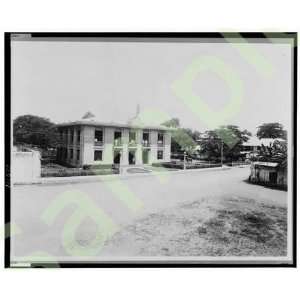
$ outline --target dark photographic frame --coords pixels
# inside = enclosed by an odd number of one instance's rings
[[[227,33],[208,33],[180,32],[150,32],[146,33],[140,32],[110,32],[102,33],[80,32],[35,32],[31,33],[21,32],[6,32],[5,35],[5,225],[5,268],[11,267],[10,262],[11,241],[10,237],[11,233],[10,223],[11,219],[11,192],[10,187],[11,183],[10,179],[11,149],[11,46],[11,36],[21,34],[29,34],[33,37],[40,38],[135,38],[139,39],[160,38],[176,39],[177,38],[219,38],[240,36],[250,41],[253,38],[260,38],[267,39],[271,37],[276,38],[286,38],[293,39],[294,43],[293,54],[293,61],[292,65],[293,69],[292,84],[293,99],[292,126],[292,134],[293,173],[292,200],[293,204],[292,211],[293,224],[292,229],[292,255],[293,259],[292,263],[275,262],[267,263],[254,262],[245,263],[238,262],[234,263],[205,261],[205,263],[201,262],[190,262],[185,261],[181,262],[176,261],[160,262],[134,262],[130,261],[126,262],[122,261],[104,262],[78,262],[38,263],[33,263],[30,267],[45,267],[80,268],[92,268],[96,267],[115,268],[123,267],[138,268],[150,267],[148,268],[166,267],[170,268],[187,267],[191,268],[198,267],[220,268],[245,267],[249,268],[268,267],[296,267],[297,233],[297,204],[296,200],[297,194],[297,176],[296,172],[297,158],[297,33],[289,33],[271,32],[265,33],[261,32]]]

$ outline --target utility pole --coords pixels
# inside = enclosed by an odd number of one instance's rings
[[[223,167],[223,142],[221,138],[221,167]]]

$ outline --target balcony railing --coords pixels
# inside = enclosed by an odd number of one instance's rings
[[[142,146],[145,147],[150,147],[150,141],[145,140],[143,141],[142,142]]]
[[[137,146],[137,142],[135,141],[130,141],[128,144],[129,147],[136,147]]]
[[[114,146],[122,146],[122,140],[121,139],[118,139],[114,140]]]
[[[103,141],[94,141],[94,145],[97,146],[103,146]]]
[[[157,143],[158,147],[163,147],[164,146],[164,142],[162,141],[158,141]]]

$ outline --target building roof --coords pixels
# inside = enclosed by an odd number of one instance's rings
[[[284,141],[283,139],[277,138],[278,139],[266,138],[259,139],[255,136],[251,136],[248,141],[243,143],[243,146],[262,146],[260,145],[268,146],[272,145],[276,140],[279,141]]]
[[[253,165],[256,165],[270,167],[277,167],[279,163],[273,162],[253,162]]]
[[[77,126],[80,125],[90,126],[109,127],[125,128],[144,129],[151,129],[155,130],[170,131],[174,129],[165,126],[159,125],[161,126],[157,126],[142,124],[142,122],[129,122],[126,124],[119,123],[113,122],[104,122],[100,121],[95,118],[95,115],[90,112],[87,112],[82,118],[81,120],[72,121],[63,123],[57,124],[57,127]]]

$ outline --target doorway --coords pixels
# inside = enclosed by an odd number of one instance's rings
[[[129,151],[128,156],[129,165],[134,165],[135,163],[135,151]]]
[[[113,163],[116,164],[120,164],[121,158],[121,152],[119,151],[114,151],[114,158]]]
[[[270,172],[269,175],[269,180],[271,184],[276,184],[277,182],[277,172]]]
[[[149,150],[143,150],[142,157],[143,164],[148,164],[149,162]]]

